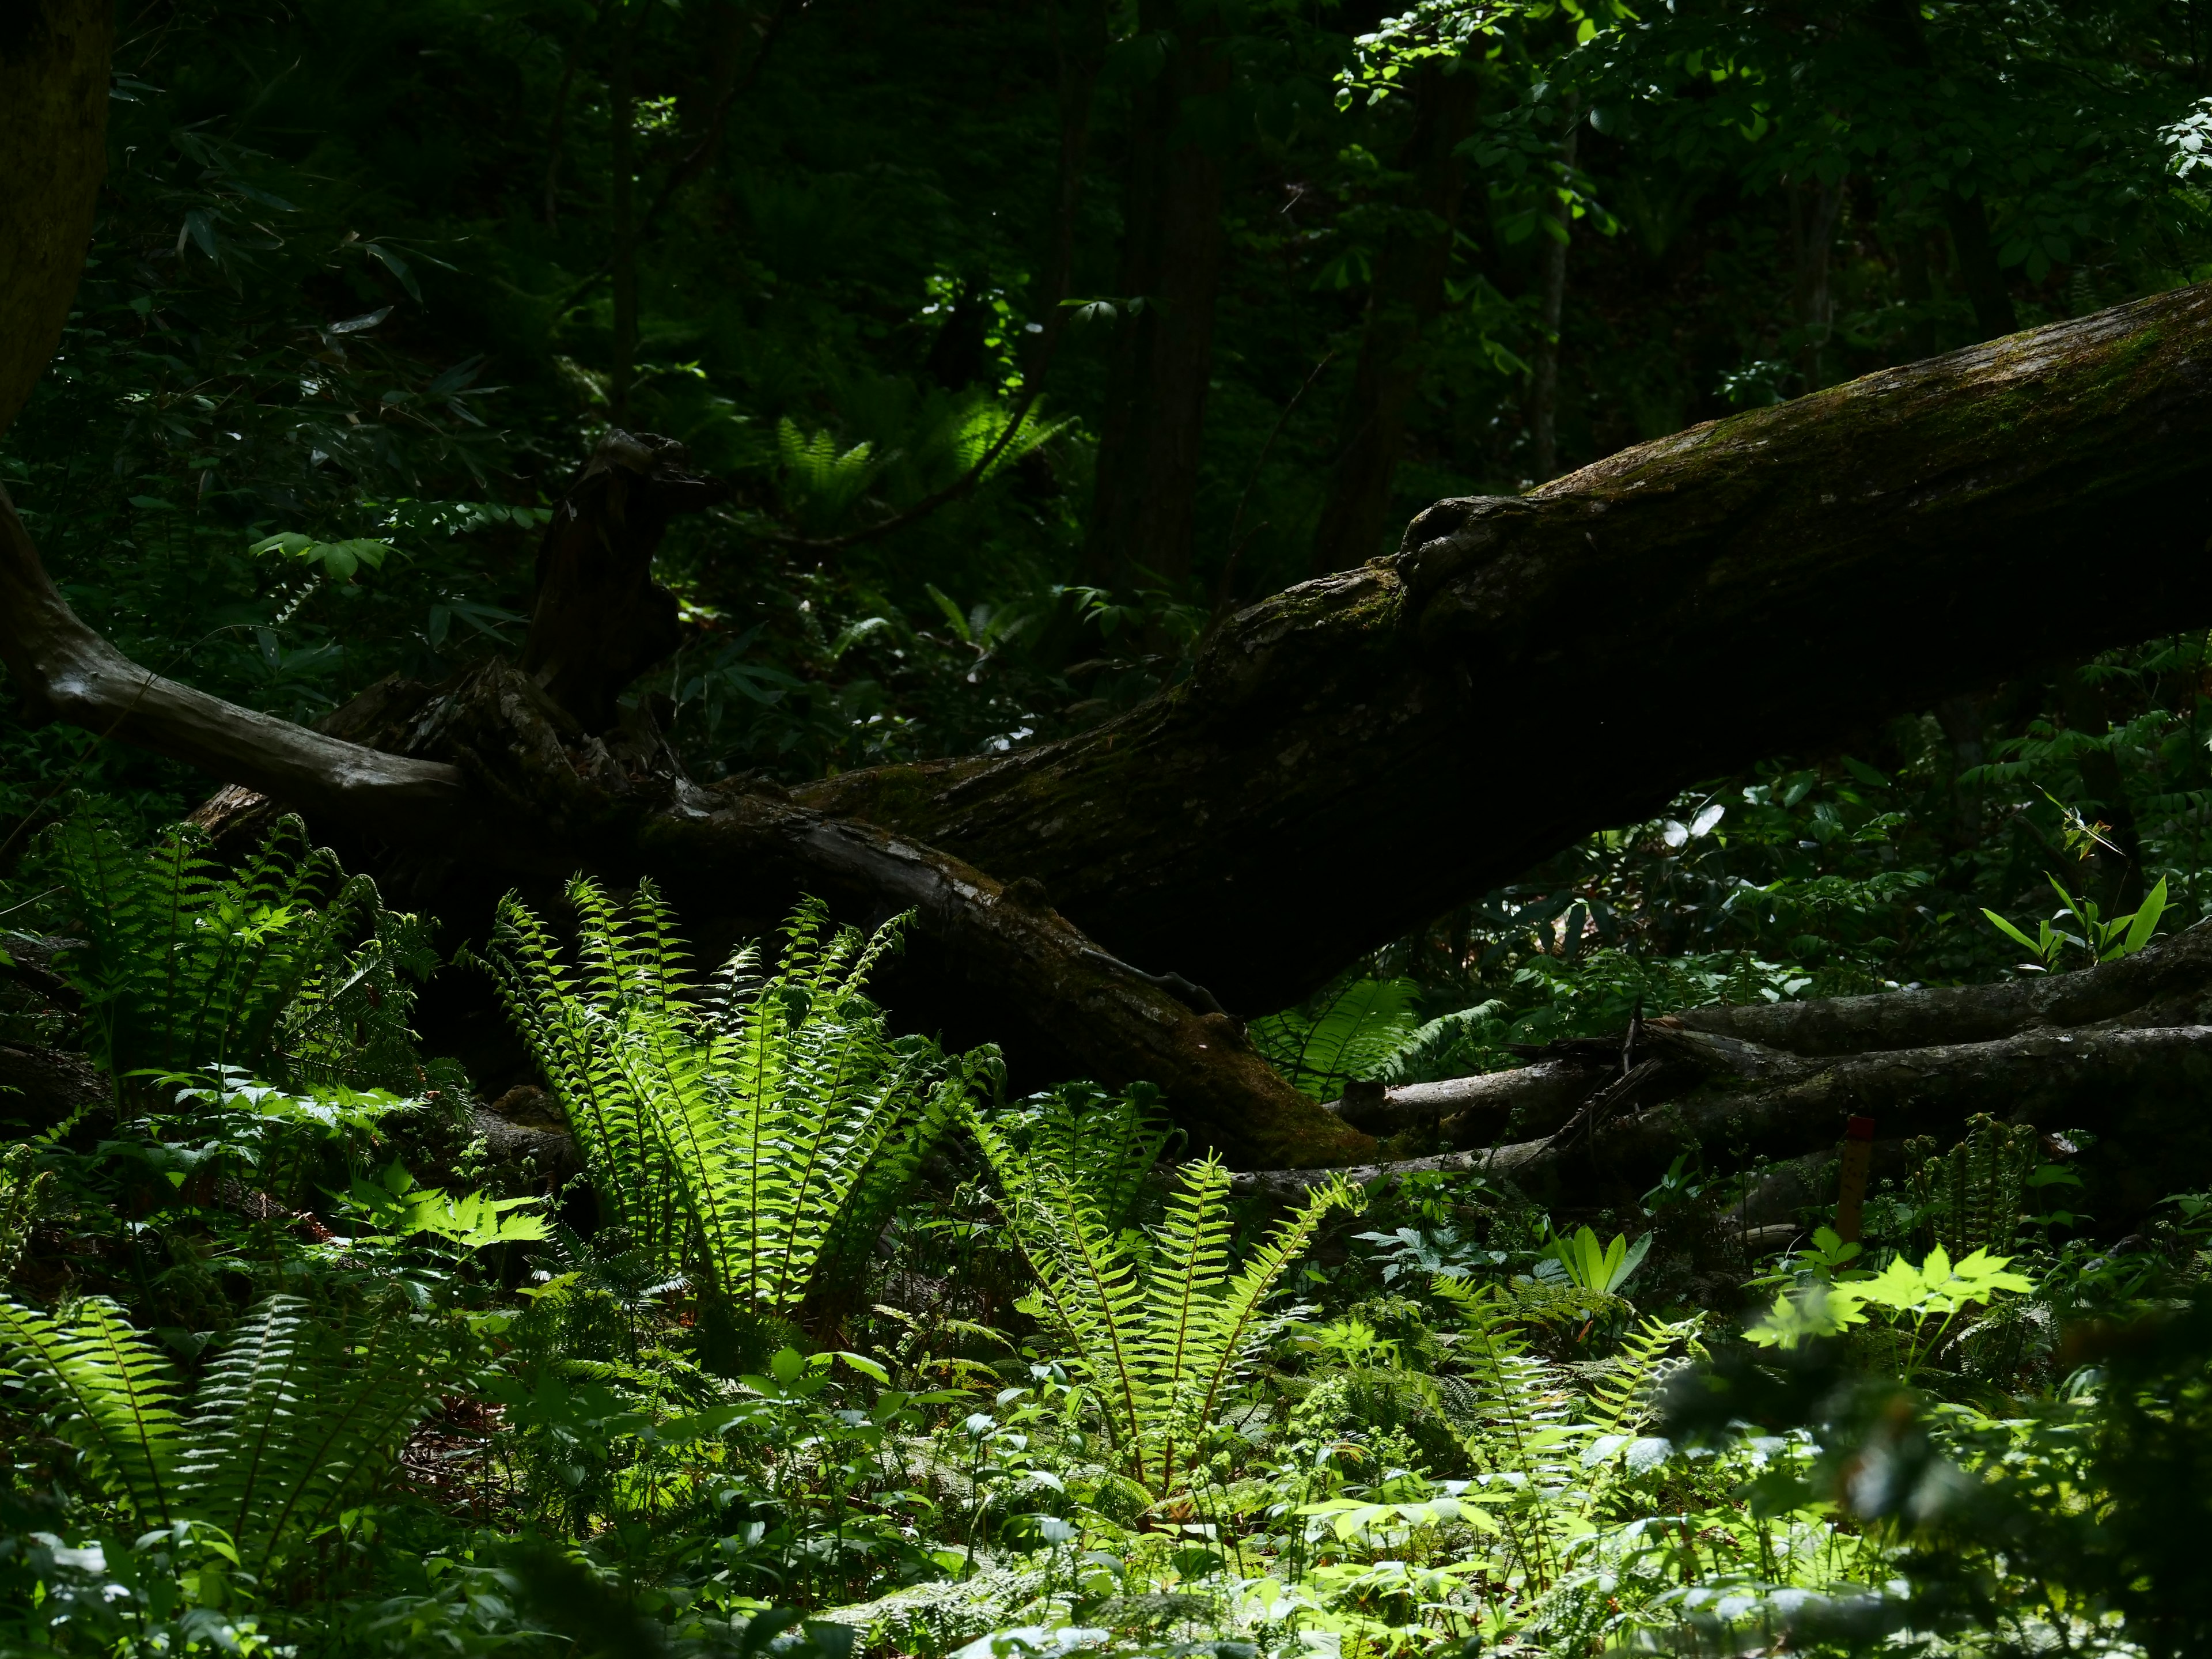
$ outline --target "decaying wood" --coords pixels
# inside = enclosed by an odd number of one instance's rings
[[[2197,286],[1975,347],[1640,445],[1523,496],[1441,501],[1414,520],[1396,556],[1292,588],[1232,617],[1207,643],[1190,681],[1083,735],[1008,755],[854,771],[805,787],[799,798],[827,813],[867,817],[1000,875],[1042,879],[1072,921],[1132,962],[1170,963],[1246,1015],[1290,1006],[1361,954],[1522,873],[1588,832],[1645,817],[1680,788],[1779,753],[1812,751],[1852,729],[2034,665],[2212,621],[2212,287]],[[2097,585],[2094,602],[2055,604],[2087,567],[2124,574]]]
[[[1449,1150],[1349,1170],[1352,1179],[1370,1184],[1409,1172],[1458,1169],[1510,1176],[1526,1188],[1591,1204],[1640,1193],[1686,1152],[1713,1172],[1819,1152],[1839,1142],[1850,1116],[1871,1116],[1886,1142],[1912,1136],[1954,1137],[1975,1113],[2071,1134],[2087,1147],[2081,1159],[2100,1218],[2136,1217],[2175,1188],[2212,1171],[2212,922],[2153,944],[2139,955],[2079,971],[2001,984],[1804,1002],[1703,1009],[1645,1023],[1642,1060],[1624,1078],[1619,1038],[1553,1045],[1535,1065],[1455,1085],[1414,1085],[1382,1095],[1479,1102],[1479,1110],[1439,1121]],[[1240,1173],[1241,1188],[1284,1197],[1313,1184],[1310,1171]],[[1603,1107],[1640,1073],[1645,1086],[1626,1110]]]
[[[186,762],[222,779],[265,793],[321,818],[368,826],[398,842],[452,837],[465,830],[467,795],[461,773],[453,766],[381,752],[240,708],[153,673],[128,659],[76,617],[50,579],[4,489],[0,489],[0,653],[30,719],[58,720]]]
[[[565,493],[542,540],[537,562],[537,593],[522,666],[586,732],[604,732],[617,724],[617,698],[638,676],[676,653],[681,641],[677,599],[652,579],[652,558],[672,516],[704,507],[727,492],[687,471],[684,448],[667,439],[617,432],[609,434]]]
[[[703,789],[687,780],[668,750],[638,739],[629,763],[574,726],[526,674],[502,663],[481,666],[438,704],[441,751],[456,757],[503,819],[550,829],[568,856],[623,876],[653,875],[686,915],[738,896],[757,911],[775,914],[798,891],[812,892],[854,918],[914,913],[912,951],[926,957],[927,975],[956,979],[963,993],[1020,1028],[1050,1032],[1083,1073],[1115,1083],[1147,1079],[1164,1088],[1194,1139],[1248,1160],[1275,1150],[1299,1163],[1356,1157],[1373,1143],[1293,1091],[1249,1044],[1237,1021],[1194,1009],[1150,976],[1102,951],[1040,897],[1033,884],[1008,884],[878,826],[828,817],[770,792]]]

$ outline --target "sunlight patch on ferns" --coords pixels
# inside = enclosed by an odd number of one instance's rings
[[[281,1081],[412,1089],[421,1079],[408,1021],[417,981],[436,965],[419,919],[384,909],[375,883],[363,874],[348,878],[332,853],[313,846],[299,817],[280,818],[257,852],[234,873],[212,857],[205,834],[188,823],[172,827],[149,848],[138,848],[82,810],[48,833],[43,850],[76,908],[85,942],[56,961],[83,1000],[88,1046],[95,1061],[114,1074],[251,1072]]]
[[[898,920],[869,936],[830,927],[824,906],[808,899],[789,921],[777,969],[763,977],[757,948],[738,951],[702,995],[690,983],[672,916],[649,881],[623,907],[594,883],[579,878],[568,891],[579,923],[575,966],[566,963],[544,924],[515,896],[501,902],[489,962],[501,996],[563,1108],[609,1216],[658,1264],[692,1278],[702,1295],[751,1314],[786,1315],[800,1304],[819,1266],[857,1259],[917,1164],[996,1058],[984,1050],[951,1064],[925,1038],[893,1038],[862,987],[876,963],[899,942]]]
[[[335,1317],[295,1297],[278,1295],[259,1304],[228,1336],[185,1410],[180,1385],[166,1356],[110,1302],[90,1297],[54,1315],[0,1297],[0,1366],[20,1381],[82,1455],[87,1470],[149,1528],[187,1520],[219,1529],[238,1551],[240,1566],[256,1574],[335,1524],[343,1510],[363,1502],[389,1474],[412,1427],[467,1371],[467,1346],[449,1326],[395,1299],[356,1316]]]
[[[1171,1498],[1183,1483],[1241,1374],[1296,1312],[1267,1309],[1277,1283],[1333,1209],[1357,1207],[1361,1195],[1340,1180],[1324,1185],[1276,1227],[1240,1269],[1231,1267],[1230,1173],[1212,1157],[1182,1165],[1162,1223],[1151,1230],[1123,1229],[1105,1199],[1146,1170],[1165,1139],[1142,1111],[1125,1109],[1078,1117],[1064,1095],[1047,1103],[1025,1146],[1017,1147],[1000,1127],[970,1109],[967,1121],[1003,1189],[1010,1228],[1037,1276],[1038,1288],[1023,1307],[1049,1320],[1068,1343],[1127,1470],[1156,1499]]]

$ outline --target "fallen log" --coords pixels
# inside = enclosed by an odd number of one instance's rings
[[[650,580],[652,545],[667,516],[710,495],[670,445],[617,434],[576,478],[548,532],[524,670],[493,664],[442,688],[379,687],[346,731],[312,732],[227,704],[130,664],[69,612],[5,499],[0,499],[0,657],[33,713],[173,755],[306,812],[320,836],[374,842],[374,858],[483,908],[501,884],[586,868],[618,883],[652,870],[761,916],[816,886],[860,915],[915,907],[925,975],[974,988],[1012,1037],[1112,1082],[1153,1078],[1200,1140],[1242,1160],[1303,1165],[1371,1156],[1371,1139],[1297,1094],[1243,1045],[1234,1018],[1287,1005],[1358,955],[1605,825],[1634,819],[1686,784],[2039,661],[2212,621],[2212,286],[2196,286],[1976,347],[1638,447],[1524,496],[1442,501],[1414,520],[1396,556],[1289,590],[1225,621],[1186,682],[1092,732],[1006,756],[880,768],[801,787],[699,788],[620,690],[672,642],[670,605]],[[100,168],[96,97],[40,89],[5,106],[17,149],[42,164],[0,225],[87,223]],[[1752,1033],[1683,1023],[1643,1085],[1677,1098],[1711,1067],[1797,1051]],[[48,350],[77,276],[66,259],[20,262],[3,299],[33,355]],[[1592,1158],[1650,1115],[1641,1099],[1573,1127],[1571,1156]],[[32,67],[83,92],[100,41],[87,33]],[[2088,605],[2048,602],[2100,555],[2129,571]],[[1499,785],[1521,757],[1552,757],[1540,791]],[[0,360],[0,416],[29,383],[16,353]],[[1643,713],[1664,696],[1667,741],[1642,741]],[[75,0],[45,15],[93,19]],[[234,796],[216,817],[258,810]]]
[[[1954,1137],[1976,1113],[2062,1133],[2084,1149],[2079,1162],[2100,1219],[2130,1220],[2187,1184],[2212,1176],[2212,921],[2152,944],[2138,955],[2070,973],[1995,984],[1779,1004],[1701,1008],[1643,1023],[1643,1096],[1626,1111],[1591,1109],[1622,1085],[1622,1036],[1552,1045],[1534,1065],[1470,1080],[1381,1091],[1381,1102],[1458,1099],[1476,1103],[1458,1118],[1436,1120],[1449,1149],[1336,1172],[1370,1186],[1413,1172],[1476,1170],[1506,1178],[1537,1194],[1592,1206],[1634,1198],[1686,1153],[1712,1175],[1832,1149],[1852,1116],[1874,1118],[1883,1138]],[[1282,1199],[1321,1178],[1314,1171],[1249,1170],[1235,1177],[1238,1189]],[[1541,1133],[1509,1139],[1505,1125],[1546,1122]]]
[[[1413,520],[1395,556],[1291,588],[1226,620],[1185,684],[1084,734],[1009,754],[854,771],[802,787],[797,798],[830,814],[867,817],[1001,875],[1041,879],[1073,922],[1131,961],[1170,963],[1247,1014],[1291,1006],[1360,955],[1521,874],[1587,833],[1647,817],[1680,789],[1780,753],[1815,751],[1853,729],[2037,665],[2212,622],[2212,288],[2198,285],[1898,368],[1634,447],[1520,497],[1442,501]],[[2126,574],[2077,604],[2084,564]]]

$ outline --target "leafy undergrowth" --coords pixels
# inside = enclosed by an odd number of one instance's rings
[[[0,1639],[9,1650],[346,1654],[599,1651],[1384,1656],[1478,1651],[2203,1651],[2207,1613],[2193,1586],[2212,1471],[2212,1299],[2204,1276],[2212,1200],[2184,1196],[2118,1246],[2092,1244],[2056,1206],[2071,1175],[2034,1132],[1986,1121],[1869,1203],[1863,1245],[1807,1223],[1786,1253],[1755,1255],[1725,1220],[1728,1194],[1678,1176],[1595,1230],[1476,1176],[1410,1178],[1374,1194],[1330,1186],[1286,1214],[1236,1202],[1217,1164],[1182,1158],[1151,1094],[1075,1086],[1009,1102],[995,1057],[890,1036],[865,982],[897,933],[841,933],[810,905],[775,944],[701,974],[656,896],[571,890],[575,946],[513,902],[482,965],[494,974],[573,1134],[579,1171],[474,1103],[455,1066],[417,1058],[405,1022],[432,959],[414,926],[285,826],[242,873],[213,866],[186,830],[141,851],[80,818],[48,838],[52,951],[8,1004],[11,1041],[78,1043],[104,1066],[105,1095],[45,1115],[27,1095],[0,1164],[0,1351],[10,1476],[0,1504]],[[1312,1075],[1404,1048],[1410,999],[1391,991],[1305,1044]]]

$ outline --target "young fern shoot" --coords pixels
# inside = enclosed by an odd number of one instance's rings
[[[701,995],[688,981],[672,915],[649,881],[624,908],[589,879],[578,878],[568,893],[579,920],[577,968],[566,964],[544,923],[514,895],[501,903],[489,963],[504,1001],[566,1113],[601,1201],[636,1245],[726,1312],[784,1317],[798,1309],[824,1257],[836,1257],[841,1217],[879,1211],[884,1184],[901,1185],[994,1054],[981,1050],[951,1065],[921,1037],[893,1038],[862,987],[878,959],[898,945],[899,920],[868,937],[829,927],[824,906],[808,899],[787,925],[781,960],[773,975],[758,977],[757,951],[740,951],[717,977],[717,995]]]
[[[1340,1180],[1320,1188],[1277,1227],[1242,1268],[1231,1269],[1230,1172],[1212,1157],[1185,1164],[1161,1225],[1149,1231],[1121,1229],[1103,1196],[1119,1190],[1113,1176],[1130,1166],[1132,1152],[1162,1144],[1140,1114],[1125,1111],[1076,1120],[1064,1097],[1048,1105],[1025,1146],[1018,1149],[1000,1128],[971,1109],[967,1122],[1003,1188],[1010,1227],[1039,1281],[1024,1310],[1048,1317],[1070,1344],[1127,1474],[1158,1500],[1177,1493],[1240,1373],[1293,1315],[1267,1307],[1279,1281],[1333,1209],[1357,1207],[1360,1194]]]

